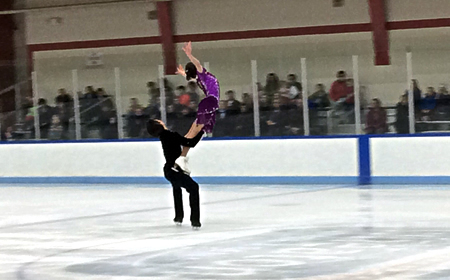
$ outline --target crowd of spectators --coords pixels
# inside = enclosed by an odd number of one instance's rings
[[[295,74],[287,75],[286,80],[282,80],[274,73],[268,73],[264,85],[257,83],[260,130],[262,136],[304,135],[302,85]],[[21,112],[23,119],[19,128],[10,126],[1,132],[3,140],[26,138],[24,131],[31,133],[30,139],[35,138],[35,116],[39,114],[40,139],[74,139],[74,97],[61,88],[54,100],[55,106],[50,106],[45,98],[38,99],[38,106],[34,107],[31,98],[26,101]],[[337,72],[336,80],[332,83],[328,94],[324,84],[317,84],[313,93],[308,96],[310,131],[313,136],[327,134],[327,124],[323,122],[324,117],[323,112],[331,112],[333,118],[338,119],[338,124],[354,124],[354,93],[353,80],[342,70]],[[113,139],[118,138],[118,126],[117,115],[113,99],[101,88],[96,89],[92,86],[86,86],[84,93],[77,93],[76,97],[79,101],[82,138],[92,138]],[[212,136],[217,137],[254,136],[254,105],[253,94],[243,93],[238,99],[235,90],[223,91],[219,107],[215,129]],[[173,87],[168,80],[164,80],[166,114],[168,127],[181,133],[187,132],[196,116],[197,107],[203,95],[195,82]],[[424,95],[417,80],[412,80],[413,90],[416,131],[433,130],[433,121],[450,120],[450,95],[445,85],[440,85],[437,92],[433,87],[428,87]],[[145,123],[150,118],[161,118],[161,109],[160,90],[155,82],[148,82],[148,103],[144,107],[137,98],[131,98],[129,107],[123,116],[124,122],[125,136],[129,138],[145,138],[149,137],[145,131]],[[407,92],[401,96],[395,108],[395,121],[389,124],[387,111],[378,98],[372,99],[364,118],[364,129],[367,134],[381,134],[389,132],[390,124],[397,133],[409,133],[408,96]],[[325,115],[326,119],[331,115]]]
[[[11,126],[8,126],[2,134],[2,139],[7,140],[34,139],[36,135],[35,126],[35,118],[38,118],[40,135],[41,139],[74,139],[74,123],[74,97],[67,92],[64,88],[59,89],[54,101],[55,106],[48,105],[48,100],[43,98],[39,99],[35,107],[32,98],[27,98],[20,111],[20,121]],[[76,97],[79,101],[82,138],[92,138],[113,139],[118,137],[117,128],[117,119],[115,106],[111,96],[107,95],[103,88],[94,89],[92,86],[87,86],[84,93],[77,93]],[[96,133],[96,135],[91,134]]]

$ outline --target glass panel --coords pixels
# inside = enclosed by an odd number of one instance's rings
[[[447,61],[450,59],[450,47],[438,49],[429,49],[425,50],[417,49],[412,49],[412,57],[414,84],[414,91],[413,89],[414,101],[416,126],[416,132],[420,133],[441,132],[450,130],[450,96],[448,92],[448,78],[450,74]]]

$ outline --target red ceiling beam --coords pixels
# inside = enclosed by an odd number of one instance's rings
[[[165,74],[167,75],[171,75],[175,74],[177,66],[176,48],[175,46],[173,29],[172,24],[172,1],[157,1],[157,7],[158,21],[163,52],[164,56]]]
[[[386,20],[385,5],[385,0],[368,0],[370,13],[373,36],[373,40],[375,56],[374,60],[376,65],[390,65],[389,48],[389,36],[387,28]]]

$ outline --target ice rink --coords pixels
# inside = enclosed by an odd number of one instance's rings
[[[201,185],[201,199],[202,227],[198,232],[190,228],[187,193],[184,194],[186,220],[180,228],[172,223],[174,213],[170,185],[149,186],[92,185],[4,186],[0,188],[0,280],[38,280],[81,279],[88,280],[111,279],[123,280],[136,279],[450,279],[450,188],[446,186],[416,187],[412,186],[378,187],[363,189],[353,186],[250,186]]]

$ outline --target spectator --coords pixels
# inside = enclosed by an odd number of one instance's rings
[[[441,85],[438,90],[438,92],[436,96],[436,100],[437,104],[436,103],[437,119],[440,120],[450,120],[450,95],[445,85]]]
[[[297,76],[294,74],[289,74],[287,77],[288,84],[289,94],[290,99],[294,99],[301,98],[302,89],[302,85],[297,80]]]
[[[260,92],[259,97],[259,110],[263,112],[269,111],[271,110],[271,106],[270,106],[268,98],[266,94],[262,92]]]
[[[99,119],[100,137],[103,139],[117,139],[118,137],[118,128],[116,111],[111,107],[108,106],[108,104],[101,104],[101,111],[102,111],[101,115]]]
[[[228,120],[226,111],[227,105],[227,101],[222,99],[219,103],[219,108],[216,114],[216,124],[213,132],[213,136],[216,137],[223,137],[232,135],[229,132],[230,127],[227,122]]]
[[[253,112],[253,101],[252,96],[248,93],[243,93],[242,98],[242,104],[246,106],[246,111]]]
[[[353,87],[350,85],[345,72],[341,70],[337,74],[337,80],[332,83],[330,90],[330,97],[333,102],[334,100],[334,107],[336,112],[341,118],[341,122],[346,122],[351,123],[351,116],[354,110],[354,102]],[[342,116],[344,119],[343,121]]]
[[[97,92],[95,91],[93,86],[87,86],[85,89],[84,98],[89,99],[93,99],[98,98]]]
[[[226,92],[227,100],[227,106],[226,111],[227,109],[227,115],[237,115],[239,114],[241,110],[240,105],[241,105],[239,101],[235,99],[235,92],[232,90],[230,90]]]
[[[43,98],[38,99],[38,110],[40,126],[40,133],[41,139],[48,139],[49,132],[51,127],[53,115],[54,115],[54,111],[53,108],[47,105],[47,101]]]
[[[107,94],[104,88],[98,88],[96,93],[102,104],[102,106],[108,106],[106,107],[111,109],[109,110],[114,110],[114,103],[111,96]],[[99,111],[103,111],[103,108],[100,108]]]
[[[418,112],[418,108],[419,109],[422,97],[422,92],[420,88],[419,89],[419,84],[417,79],[413,79],[412,81],[413,87],[414,105],[415,108]]]
[[[58,90],[58,94],[56,98],[55,97],[55,102],[56,104],[61,103],[71,103],[73,101],[71,96],[68,94],[64,88],[62,88]]]
[[[280,88],[278,76],[274,73],[269,73],[266,78],[266,84],[264,88],[264,93],[265,93],[267,97],[267,101],[270,106],[273,102],[275,93],[278,92],[279,88]]]
[[[235,132],[235,135],[243,137],[247,136],[251,136],[253,135],[254,127],[254,117],[252,112],[245,104],[241,104],[241,113],[235,117],[237,117]]]
[[[137,98],[131,98],[130,101],[130,106],[127,117],[127,122],[128,136],[132,138],[135,138],[140,137],[145,123],[145,119],[142,108]]]
[[[286,119],[285,112],[284,112],[280,110],[280,103],[278,99],[274,99],[274,100],[273,104],[274,108],[270,115],[268,121],[267,119],[266,123],[268,127],[268,135],[273,136],[279,136],[284,135],[284,130],[287,118]]]
[[[196,105],[197,104],[199,103],[199,91],[197,83],[194,81],[189,81],[187,87],[187,93],[188,93],[190,97],[190,101],[194,101]]]
[[[395,124],[396,130],[398,134],[408,134],[409,132],[409,115],[408,100],[408,96],[409,95],[405,94],[400,97],[400,101],[397,103],[396,110],[396,120]]]
[[[387,132],[388,131],[387,120],[387,115],[385,109],[381,107],[381,103],[379,99],[375,98],[372,101],[369,111],[367,114],[366,119],[366,123],[365,132],[368,134],[383,134]]]
[[[160,96],[160,93],[158,88],[155,82],[149,81],[147,84],[148,93],[150,101],[152,104],[156,102],[156,98]]]
[[[189,105],[191,98],[187,91],[186,92],[186,87],[182,86],[178,86],[176,90],[176,95],[178,95],[179,104],[180,104],[184,106],[189,106]]]
[[[280,109],[283,110],[287,110],[291,108],[291,100],[290,96],[288,83],[285,81],[280,81],[280,87],[279,91],[275,94],[274,98],[279,100],[280,104]]]
[[[297,98],[299,99],[295,99],[296,104],[295,105],[290,111],[289,109],[289,120],[288,127],[290,131],[290,134],[297,135],[303,135],[304,133],[304,129],[303,108],[303,102],[301,98]]]
[[[173,104],[167,106],[166,114],[167,122],[167,126],[170,130],[177,131],[178,129],[177,127],[179,116],[175,110],[175,108]]]
[[[149,118],[156,119],[161,119],[160,102],[160,97],[157,97],[154,103],[150,103],[145,109],[145,116],[146,114]]]
[[[172,87],[169,82],[165,77],[164,79],[164,85],[166,102],[166,106],[168,105],[172,105],[173,103],[174,95],[175,95]]]
[[[425,121],[429,121],[433,119],[433,115],[435,111],[436,105],[436,93],[433,87],[429,87],[428,86],[426,96],[421,100],[420,104],[421,114],[421,119]]]
[[[73,100],[71,96],[67,93],[66,93],[65,89],[61,89],[59,90],[58,91],[58,95],[55,100],[56,102],[56,113],[58,116],[59,122],[61,126],[61,133],[60,135],[61,139],[69,139],[69,130],[70,120],[73,115]]]
[[[347,104],[354,104],[354,97],[351,93],[352,89],[348,87],[348,79],[347,79],[345,71],[340,70],[337,74],[337,80],[332,83],[330,90],[330,98],[335,102],[341,102]]]
[[[308,98],[309,108],[325,108],[330,106],[330,102],[328,94],[325,90],[325,86],[322,84],[317,84],[315,88],[315,92]]]

